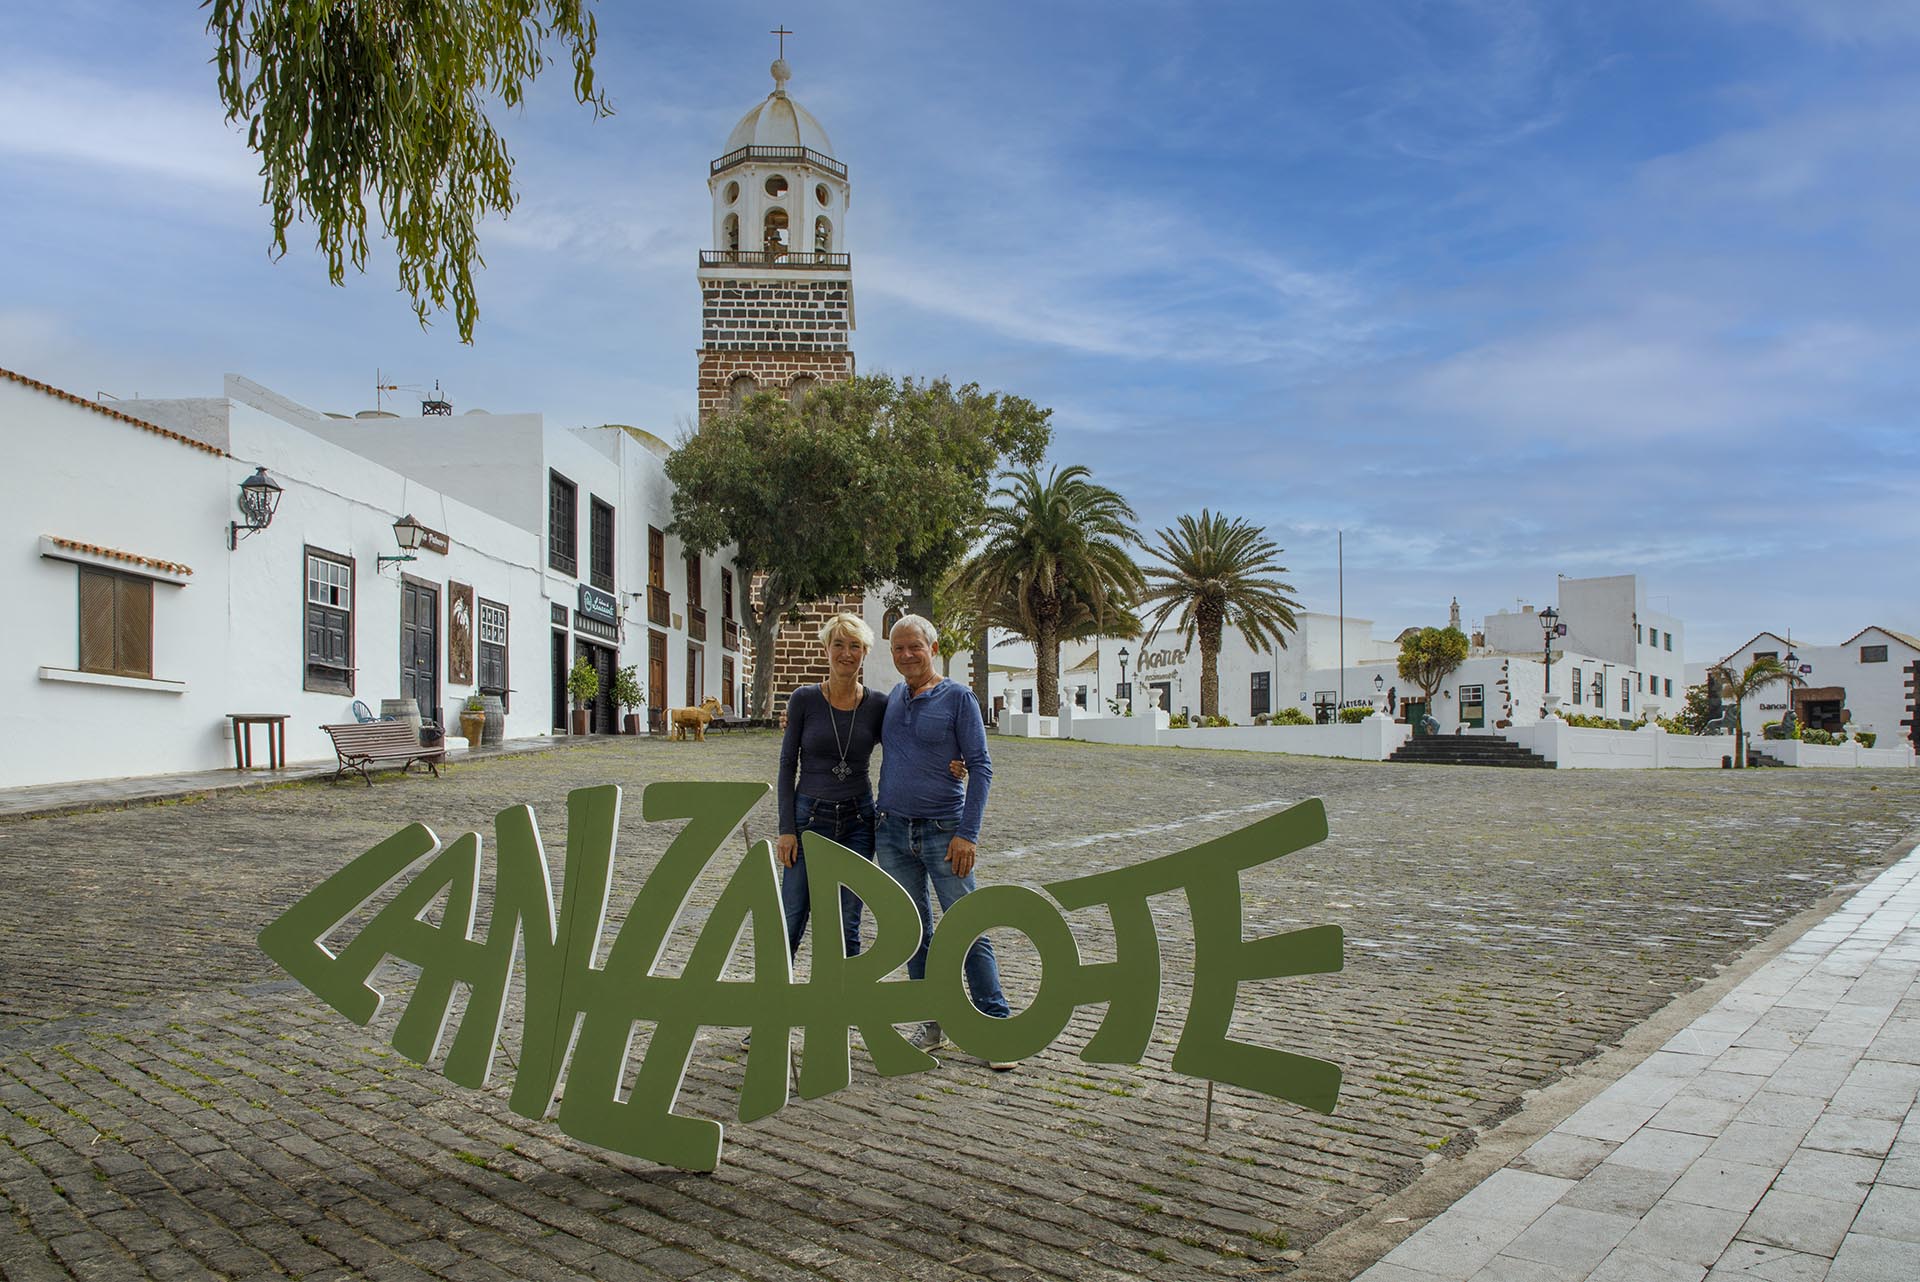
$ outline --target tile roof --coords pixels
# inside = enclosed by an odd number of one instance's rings
[[[96,402],[0,367],[0,378],[17,383],[59,399],[68,401],[95,412],[218,457],[226,457],[223,450],[183,434],[134,417]]]
[[[52,536],[46,536],[50,542],[69,550],[121,561],[179,575],[191,575],[194,571],[185,564],[135,554],[95,544]]]

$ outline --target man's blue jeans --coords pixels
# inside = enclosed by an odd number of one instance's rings
[[[843,801],[820,801],[805,795],[795,795],[795,825],[802,839],[802,853],[791,867],[782,869],[781,891],[790,951],[796,955],[810,916],[810,899],[804,852],[804,834],[818,832],[870,861],[874,858],[874,810],[871,796]],[[846,957],[860,954],[862,902],[843,886],[840,892],[842,933]]]
[[[974,876],[956,877],[947,859],[948,845],[958,825],[950,820],[912,819],[883,812],[877,824],[876,851],[880,867],[905,889],[919,910],[922,927],[920,946],[907,964],[910,979],[924,979],[933,923],[928,893],[929,882],[943,912],[964,895],[975,889]],[[965,958],[964,971],[974,1008],[991,1017],[1008,1018],[1011,1012],[1001,989],[995,956],[990,940],[985,935],[974,941]]]

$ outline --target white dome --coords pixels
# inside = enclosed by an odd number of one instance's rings
[[[742,147],[801,146],[829,156],[833,155],[831,140],[816,119],[785,93],[786,68],[783,61],[775,64],[776,88],[766,99],[747,113],[732,130],[722,154],[728,154]]]

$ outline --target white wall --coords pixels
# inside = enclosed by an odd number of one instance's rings
[[[1638,730],[1606,730],[1571,727],[1557,719],[1508,729],[1503,736],[1562,768],[1639,769],[1662,768],[1721,768],[1722,759],[1733,754],[1733,737],[1674,735],[1650,725]]]
[[[17,609],[15,626],[0,631],[0,786],[217,768],[232,764],[228,712],[287,713],[289,756],[296,761],[332,757],[319,723],[346,720],[353,697],[374,706],[398,692],[400,581],[376,570],[376,556],[398,553],[391,525],[407,509],[452,538],[451,549],[399,567],[440,585],[443,640],[446,580],[457,580],[510,607],[509,679],[545,672],[545,629],[532,536],[264,413],[236,405],[220,430],[231,444],[231,457],[175,441],[83,406],[0,380],[0,427],[15,453],[0,482],[5,554],[0,556],[0,580]],[[78,667],[77,572],[73,563],[40,555],[43,534],[190,565],[188,584],[155,583],[153,681],[110,678],[53,679]],[[352,696],[307,692],[305,685],[305,546],[309,543],[353,560],[355,688]],[[262,464],[284,491],[271,525],[227,549],[240,482]],[[510,736],[544,730],[544,703],[516,697],[507,723]],[[443,683],[443,703],[452,709],[468,690]],[[256,764],[267,760],[264,728],[253,733]]]
[[[1724,661],[1736,671],[1744,670],[1756,653],[1771,652],[1782,657],[1791,649],[1812,671],[1799,679],[1808,687],[1843,687],[1845,708],[1852,716],[1845,727],[1851,732],[1864,729],[1876,733],[1876,750],[1891,747],[1896,740],[1911,742],[1912,730],[1901,723],[1914,718],[1913,704],[1906,690],[1906,669],[1920,657],[1920,650],[1878,628],[1869,628],[1841,644],[1790,643],[1772,633],[1762,633]],[[1782,720],[1787,703],[1786,685],[1778,683],[1743,702],[1743,726],[1756,744],[1765,723]],[[1886,662],[1861,662],[1862,647],[1886,645]]]
[[[1410,738],[1411,726],[1381,717],[1371,717],[1356,723],[1308,726],[1243,726],[1207,728],[1169,729],[1160,735],[1161,745],[1187,748],[1235,750],[1383,761]]]

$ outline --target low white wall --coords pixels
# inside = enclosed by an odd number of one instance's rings
[[[1060,737],[1092,742],[1136,746],[1154,746],[1161,742],[1170,721],[1170,714],[1163,710],[1143,710],[1131,717],[1089,715],[1083,711],[1078,714],[1070,707],[1063,709],[1059,719]]]
[[[1063,737],[1060,728],[1060,718],[1042,716],[1036,713],[1007,712],[1002,714],[998,726],[999,733],[1014,737],[1043,738]]]
[[[1610,769],[1689,768],[1720,768],[1723,759],[1733,753],[1733,736],[1676,736],[1654,726],[1632,731],[1572,727],[1557,719],[1502,730],[1502,736],[1532,751],[1561,768]]]
[[[1833,745],[1805,743],[1797,740],[1755,741],[1755,746],[1789,766],[1806,767],[1901,768],[1914,766],[1915,762],[1912,748],[1904,744],[1893,747],[1863,748],[1855,742]]]
[[[1164,745],[1191,748],[1235,750],[1383,761],[1411,736],[1410,726],[1377,715],[1356,723],[1304,726],[1245,726],[1167,730],[1158,739]]]

